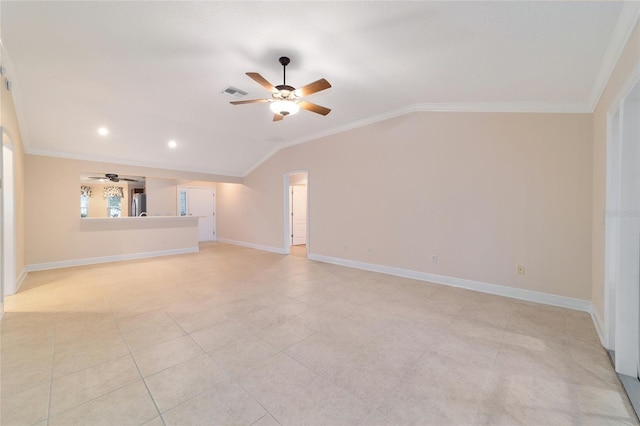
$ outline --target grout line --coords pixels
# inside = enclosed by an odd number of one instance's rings
[[[46,425],[48,426],[50,421],[51,405],[52,400],[53,380],[54,382],[53,375],[55,362],[56,346],[58,327],[59,314],[57,311],[55,314],[55,322],[54,329],[52,346],[51,363],[51,368],[49,388],[48,403],[47,410]]]
[[[126,346],[130,356],[146,389],[163,424],[166,425],[163,418],[161,413],[151,392],[141,371],[130,347],[121,329],[119,322],[114,318],[116,317],[111,312],[119,332],[121,338],[124,342]]]

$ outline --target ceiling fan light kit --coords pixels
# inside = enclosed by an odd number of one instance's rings
[[[282,100],[278,101],[270,102],[270,109],[275,113],[283,116],[292,115],[296,114],[300,109],[300,107],[297,102],[288,100]]]
[[[331,109],[302,100],[303,97],[332,87],[326,79],[321,79],[302,87],[298,89],[286,84],[286,67],[290,62],[289,57],[282,57],[278,59],[283,68],[283,85],[274,86],[258,73],[252,72],[245,73],[255,81],[266,89],[271,92],[271,99],[259,99],[229,102],[234,105],[268,102],[270,103],[270,108],[274,115],[273,121],[280,121],[287,116],[296,114],[301,108],[322,115],[327,115]]]

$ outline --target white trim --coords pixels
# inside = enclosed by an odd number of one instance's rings
[[[590,110],[594,111],[597,106],[609,80],[614,70],[627,43],[640,19],[640,2],[634,1],[627,1],[623,5],[604,57],[601,66],[589,97],[589,102]]]
[[[3,152],[2,159],[3,163],[2,172],[2,192],[3,200],[2,204],[3,218],[2,237],[4,243],[2,247],[4,251],[3,254],[3,291],[4,296],[15,294],[17,292],[16,271],[16,220],[15,213],[16,197],[15,188],[14,149],[11,139],[5,144],[5,136],[9,137],[4,128],[2,128],[2,146]]]
[[[217,241],[219,242],[250,248],[270,252],[280,254],[287,254],[283,248],[279,247],[275,247],[246,242],[234,240],[223,238],[218,238]]]
[[[605,340],[605,336],[603,332],[604,329],[603,324],[604,324],[598,313],[596,309],[595,310],[592,303],[591,305],[590,314],[600,341],[603,347],[607,348],[606,342]]]
[[[613,115],[620,109],[621,103],[631,92],[633,88],[640,80],[640,59],[632,70],[627,77],[626,81],[620,89],[617,95],[613,101],[612,101],[607,110],[609,115]]]
[[[16,280],[16,293],[19,291],[20,287],[23,283],[27,276],[27,268],[25,267],[17,277]]]
[[[309,188],[309,177],[310,173],[308,169],[300,169],[298,170],[292,171],[285,173],[284,178],[284,235],[283,254],[290,254],[291,240],[291,216],[290,193],[291,189],[290,176],[294,174],[305,173],[307,177],[307,207],[306,230],[306,240],[307,254],[310,249],[310,237],[309,239],[310,231],[309,223],[310,211]]]
[[[71,260],[27,265],[26,270],[29,272],[70,267],[80,266],[113,262],[148,258],[172,255],[194,253],[199,251],[199,247],[191,247],[179,249],[162,250],[149,252],[127,254],[99,257],[91,258],[77,259]]]
[[[508,102],[488,102],[486,103],[425,103],[413,104],[331,128],[320,132],[277,145],[242,174],[244,178],[276,153],[285,148],[369,125],[379,122],[416,112],[490,112],[513,113],[592,113],[592,110],[588,104],[580,103],[562,103]]]
[[[511,287],[465,279],[440,275],[405,269],[344,259],[314,254],[308,254],[309,259],[328,263],[397,276],[425,281],[487,293],[500,296],[565,308],[586,312],[591,312],[591,305],[590,301]]]

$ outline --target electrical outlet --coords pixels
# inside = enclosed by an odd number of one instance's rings
[[[348,246],[349,248],[348,244],[344,244],[343,247],[344,252],[347,252],[348,250]]]
[[[432,255],[432,263],[437,263],[438,259],[437,255]]]
[[[520,275],[525,275],[526,273],[525,266],[523,265],[517,265],[517,274]]]
[[[373,250],[372,249],[371,247],[368,247],[367,252],[369,254],[371,254]]]

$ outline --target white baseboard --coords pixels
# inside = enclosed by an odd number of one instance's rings
[[[279,254],[289,254],[282,248],[274,247],[270,246],[266,246],[258,244],[245,242],[222,238],[217,238],[217,241],[220,242],[240,246],[259,250],[271,252]]]
[[[19,291],[20,287],[24,281],[27,275],[27,268],[26,266],[16,278],[16,283],[15,287],[16,289],[16,293]]]
[[[592,304],[590,311],[591,317],[598,336],[601,343],[603,347],[608,348],[605,340],[603,331],[604,329],[604,323],[600,317],[596,309],[595,310]]]
[[[199,246],[186,248],[137,253],[90,258],[44,263],[27,265],[26,269],[28,272],[53,269],[87,265],[139,259],[181,254],[194,253],[199,251]]]
[[[381,265],[319,255],[309,253],[309,259],[328,263],[397,276],[425,281],[487,293],[516,299],[587,312],[591,313],[591,305],[590,301],[517,288],[453,277],[439,275],[417,271]]]

